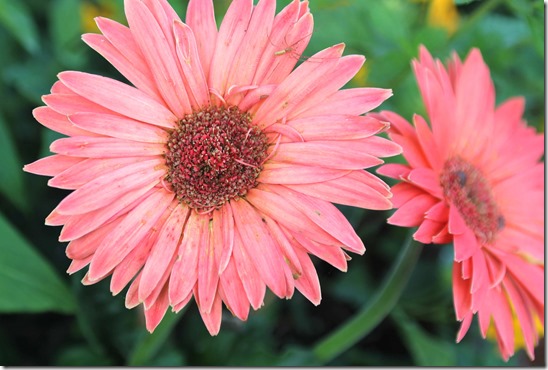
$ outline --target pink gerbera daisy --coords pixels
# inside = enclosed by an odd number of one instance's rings
[[[53,177],[48,185],[72,191],[47,218],[47,225],[64,225],[59,240],[69,242],[66,253],[73,260],[67,272],[72,273],[90,265],[82,283],[91,284],[111,275],[111,291],[116,295],[130,283],[125,302],[128,309],[143,303],[147,329],[153,331],[170,305],[177,312],[194,298],[207,329],[213,336],[220,330],[222,303],[238,318],[246,321],[250,306],[257,310],[263,303],[266,287],[280,298],[291,298],[295,287],[315,305],[321,300],[319,281],[309,254],[315,255],[345,272],[349,252],[364,254],[364,245],[345,218],[331,202],[372,209],[391,209],[389,188],[384,182],[362,169],[383,163],[379,158],[399,154],[401,147],[375,135],[387,128],[387,123],[360,115],[376,107],[391,95],[391,90],[371,88],[340,90],[357,72],[365,61],[362,55],[341,56],[345,45],[332,46],[309,58],[293,71],[312,34],[313,20],[306,1],[294,0],[276,16],[276,0],[263,0],[254,6],[252,0],[234,0],[217,31],[212,0],[190,0],[184,24],[165,0],[125,0],[125,7],[129,28],[109,19],[96,19],[102,34],[85,34],[83,40],[115,66],[135,87],[105,77],[79,72],[63,72],[44,101],[47,106],[35,109],[34,117],[45,126],[69,137],[56,140],[49,149],[56,154],[25,166],[26,171]]]
[[[453,292],[456,317],[462,324],[456,341],[461,340],[469,328],[474,314],[478,314],[480,330],[484,338],[490,325],[494,325],[501,354],[506,361],[514,352],[514,339],[513,318],[518,318],[529,356],[533,359],[533,349],[538,340],[535,320],[539,319],[544,327],[544,166],[539,160],[543,155],[543,135],[538,134],[522,120],[525,101],[521,98],[512,98],[495,109],[495,92],[489,71],[478,49],[473,49],[463,64],[455,54],[447,71],[439,60],[434,60],[425,48],[421,47],[419,61],[414,61],[413,66],[430,121],[430,128],[422,116],[414,115],[413,126],[400,116],[391,112],[383,112],[375,117],[389,120],[392,125],[390,137],[403,148],[407,164],[386,164],[377,172],[403,181],[393,187],[393,204],[398,209],[389,219],[389,223],[406,227],[419,226],[413,238],[424,243],[454,243]]]

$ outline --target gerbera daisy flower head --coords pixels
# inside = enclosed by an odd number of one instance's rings
[[[345,272],[349,252],[364,254],[364,245],[347,220],[331,202],[371,209],[391,209],[389,188],[383,181],[363,169],[383,163],[380,158],[401,153],[399,145],[375,135],[387,128],[387,123],[361,115],[378,106],[391,95],[391,90],[376,88],[341,89],[362,66],[365,57],[357,55],[342,56],[344,44],[327,47],[294,69],[312,34],[313,20],[306,1],[293,0],[276,16],[274,0],[234,0],[217,30],[212,0],[190,0],[184,24],[166,0],[125,0],[125,10],[129,27],[101,17],[96,20],[102,34],[85,34],[82,39],[121,72],[133,86],[106,77],[75,71],[61,72],[49,95],[42,97],[46,105],[33,111],[38,122],[67,136],[51,143],[52,155],[25,166],[25,171],[53,177],[48,185],[73,191],[46,218],[47,225],[64,225],[59,240],[69,242],[65,253],[73,260],[68,270],[71,274],[89,265],[83,284],[92,284],[111,275],[111,291],[116,295],[129,284],[125,302],[128,309],[143,303],[147,330],[154,330],[170,305],[177,312],[194,297],[208,331],[213,335],[220,330],[222,303],[240,320],[248,318],[249,308],[259,309],[267,287],[280,298],[290,298],[296,288],[315,305],[321,300],[319,280],[309,255],[314,255]]]
[[[426,108],[430,125],[419,115],[413,116],[413,126],[397,113],[385,112],[372,116],[391,122],[390,138],[402,146],[407,164],[388,164],[379,168],[378,172],[401,181],[392,188],[394,207],[399,209],[387,220],[391,224],[409,227],[419,226],[413,237],[420,242],[440,244],[452,242],[454,246],[453,287],[454,304],[457,319],[462,322],[457,341],[461,340],[469,328],[474,314],[478,314],[480,329],[484,338],[490,325],[494,326],[502,358],[507,359],[514,354],[514,338],[513,318],[518,318],[529,357],[534,358],[533,350],[538,338],[535,321],[539,319],[544,327],[544,168],[540,160],[544,154],[543,135],[537,133],[523,121],[524,98],[512,98],[495,108],[495,91],[488,67],[483,60],[479,50],[473,49],[463,63],[455,53],[447,68],[438,60],[434,60],[425,47],[421,47],[419,58],[413,62],[413,67]]]

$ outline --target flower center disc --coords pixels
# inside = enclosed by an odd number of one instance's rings
[[[244,196],[250,188],[257,186],[257,178],[262,169],[262,164],[267,154],[268,145],[266,136],[258,127],[251,125],[250,114],[241,112],[237,107],[216,107],[212,106],[185,116],[171,134],[167,143],[166,162],[169,169],[166,179],[170,184],[178,199],[192,208],[202,212],[207,212],[218,208],[231,199]]]
[[[456,207],[467,225],[473,231],[480,242],[485,244],[493,241],[498,232],[504,228],[505,221],[494,199],[490,186],[481,172],[468,162],[459,157],[455,157],[446,161],[440,178],[445,197]]]

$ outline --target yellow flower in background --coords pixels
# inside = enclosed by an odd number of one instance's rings
[[[99,3],[93,1],[85,0],[81,2],[80,11],[80,15],[82,30],[86,33],[95,33],[99,31],[94,19],[96,17],[100,17],[115,18],[116,8],[112,1],[103,1]]]
[[[453,0],[430,0],[428,10],[428,24],[444,28],[448,31],[449,34],[453,34],[456,30],[458,26],[459,18],[458,12],[455,4]]]
[[[515,347],[515,351],[518,351],[520,349],[526,349],[526,345],[522,331],[520,323],[517,316],[514,310],[513,315],[513,323]],[[538,334],[539,341],[544,335],[544,327],[541,321],[538,316],[534,316],[534,324],[535,330]],[[497,336],[495,327],[492,322],[487,331],[487,339],[496,342],[497,340]]]
[[[370,69],[367,66],[363,65],[352,79],[351,82],[355,84],[357,86],[365,86],[366,84]]]

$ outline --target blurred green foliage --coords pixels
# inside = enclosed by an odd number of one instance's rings
[[[47,179],[21,172],[22,165],[49,154],[48,146],[59,135],[40,126],[32,117],[31,110],[41,104],[40,95],[47,94],[58,73],[69,68],[123,79],[112,67],[81,42],[80,33],[98,31],[89,25],[92,17],[102,15],[124,22],[122,0],[0,0],[0,156],[2,160],[0,177],[0,365],[98,365],[324,365],[312,352],[314,345],[350,319],[374,296],[402,247],[407,231],[384,223],[390,212],[377,212],[341,207],[369,249],[364,257],[353,257],[346,274],[316,260],[323,296],[322,304],[316,308],[297,292],[291,301],[282,301],[267,293],[263,309],[252,313],[244,324],[224,311],[222,332],[216,337],[209,336],[193,303],[178,315],[169,313],[153,335],[146,333],[140,308],[125,310],[123,294],[112,298],[106,281],[87,287],[81,285],[82,272],[68,277],[64,272],[70,263],[63,253],[65,245],[57,241],[58,228],[44,227],[43,220],[67,192],[47,187]],[[491,69],[499,102],[514,95],[523,95],[527,100],[525,119],[532,125],[544,131],[544,4],[538,0],[456,0],[459,17],[456,33],[428,24],[428,0],[310,0],[316,30],[304,55],[309,56],[324,48],[340,42],[346,42],[346,52],[367,55],[366,69],[349,84],[391,88],[395,95],[380,108],[393,110],[408,118],[414,113],[425,113],[410,66],[420,44],[426,45],[434,56],[445,59],[454,51],[463,58],[473,46],[479,48]],[[495,343],[483,340],[475,324],[461,344],[454,344],[458,324],[454,319],[451,290],[451,266],[452,250],[450,246],[426,246],[423,250],[410,280],[394,310],[364,338],[327,364],[332,365],[461,365],[531,365],[522,350],[507,363],[499,359]],[[219,22],[228,6],[228,0],[214,0]],[[171,0],[173,5],[182,16],[187,3],[182,0]],[[540,346],[536,364],[544,364],[544,349]],[[289,2],[279,0],[278,9]]]

